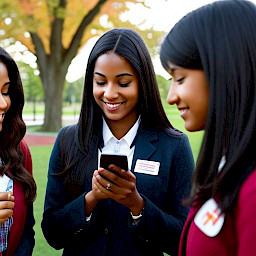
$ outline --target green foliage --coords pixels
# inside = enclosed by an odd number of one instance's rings
[[[32,68],[27,64],[23,62],[17,62],[21,76],[24,90],[25,98],[28,101],[43,100],[43,88],[40,77],[39,76],[34,74],[35,70]]]
[[[166,100],[170,86],[170,81],[165,79],[165,78],[160,75],[156,75],[157,81],[159,88],[160,94],[162,99]]]
[[[76,102],[76,103],[80,103],[82,99],[82,95],[84,83],[84,77],[81,78],[74,82],[70,83],[67,82],[65,86],[64,96],[63,98],[65,102],[69,102],[70,104]]]

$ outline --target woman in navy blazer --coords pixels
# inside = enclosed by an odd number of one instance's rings
[[[63,255],[160,255],[166,252],[176,256],[181,231],[189,210],[182,205],[182,200],[188,196],[194,163],[187,136],[174,129],[168,121],[162,106],[153,67],[149,53],[143,40],[137,33],[129,29],[114,29],[104,34],[96,43],[89,57],[86,71],[82,107],[78,124],[66,127],[60,131],[55,143],[50,160],[42,227],[45,236],[50,245],[57,249],[65,248]],[[114,151],[128,155],[128,170],[123,170],[117,166],[111,164],[108,169],[99,168],[100,154]]]

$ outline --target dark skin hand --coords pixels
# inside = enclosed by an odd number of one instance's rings
[[[122,169],[117,166],[112,164],[113,165],[109,165],[109,169],[113,170],[115,172],[112,172],[102,168],[94,171],[92,182],[92,190],[85,196],[86,204],[86,215],[88,216],[96,205],[100,200],[110,198],[129,208],[133,215],[137,215],[141,212],[144,207],[145,203],[143,199],[138,192],[136,186],[136,178],[134,174],[130,171],[126,171]],[[111,186],[108,190],[107,187],[110,182]]]
[[[0,192],[0,225],[2,225],[7,219],[13,215],[14,203],[14,197],[12,193],[13,192]]]

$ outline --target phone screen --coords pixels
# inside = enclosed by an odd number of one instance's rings
[[[105,154],[101,154],[100,163],[100,167],[105,168],[103,169],[108,169],[108,167],[110,164],[114,164],[119,167],[125,170],[126,172],[128,169],[128,160],[126,155],[119,155]]]

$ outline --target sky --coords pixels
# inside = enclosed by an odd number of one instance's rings
[[[174,26],[176,22],[186,14],[194,9],[209,3],[213,2],[213,0],[144,0],[145,4],[150,8],[145,8],[142,4],[138,4],[128,3],[127,6],[130,10],[125,13],[121,15],[121,19],[125,21],[129,20],[133,24],[138,25],[140,29],[144,29],[152,27],[156,30],[167,32]],[[86,67],[85,59],[86,61],[90,52],[93,46],[98,38],[91,38],[88,42],[80,51],[78,55],[73,60],[70,66],[66,77],[67,81],[72,82],[80,78],[84,75]],[[154,65],[156,73],[161,75],[166,78],[170,77],[167,73],[162,67],[158,55],[153,60]],[[111,24],[108,23],[107,17],[102,17],[102,25],[107,26],[111,29]]]
[[[128,20],[132,23],[138,25],[140,29],[144,29],[148,28],[153,27],[153,29],[163,31],[167,33],[174,26],[176,22],[189,12],[199,7],[209,3],[214,2],[214,0],[145,0],[144,2],[148,8],[144,8],[142,4],[138,4],[128,3],[127,6],[130,10],[123,14],[122,14],[120,18],[125,21]],[[68,82],[73,82],[84,76],[88,57],[91,50],[98,38],[95,37],[89,40],[84,47],[81,48],[78,55],[74,58],[69,68],[66,78]],[[161,75],[167,79],[171,77],[167,73],[162,67],[160,61],[159,56],[156,56],[153,60],[154,65],[156,73],[157,74]],[[36,57],[31,56],[33,53],[29,53],[24,57],[28,59],[21,58],[27,63],[31,59],[33,59],[31,66],[36,65]],[[100,21],[102,25],[107,27],[112,28],[110,23],[108,21],[108,17],[103,15]],[[23,46],[21,44],[17,43],[16,46],[22,48]],[[256,0],[250,0],[253,2],[256,4]]]

